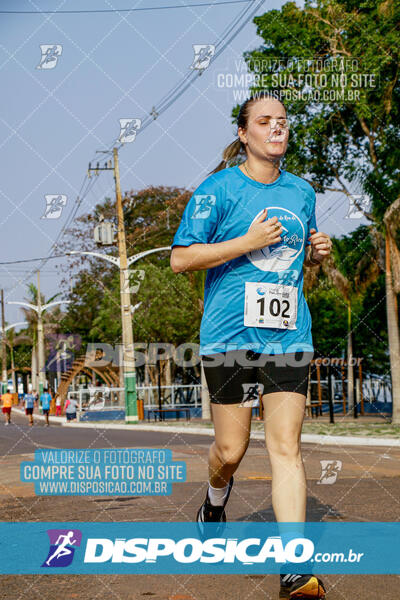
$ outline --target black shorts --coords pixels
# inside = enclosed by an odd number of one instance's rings
[[[32,415],[33,413],[33,407],[30,407],[26,408],[26,415]]]
[[[46,415],[48,415],[50,410],[51,409],[41,409],[43,410],[43,414]]]
[[[244,349],[201,356],[211,402],[218,404],[232,404],[245,403],[251,407],[252,401],[259,399],[259,391],[263,395],[275,392],[294,392],[307,396],[309,365],[314,352],[300,352],[277,355],[264,354]]]

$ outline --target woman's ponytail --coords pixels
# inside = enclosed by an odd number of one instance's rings
[[[228,164],[238,157],[241,152],[244,151],[244,146],[241,141],[239,137],[238,137],[224,149],[222,156],[222,161],[218,164],[216,168],[207,174],[209,175],[213,174],[227,167]]]

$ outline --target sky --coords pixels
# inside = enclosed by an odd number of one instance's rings
[[[0,71],[1,75],[0,122],[1,181],[0,186],[0,262],[15,261],[47,256],[76,208],[77,197],[86,189],[85,176],[89,161],[96,157],[96,151],[108,148],[120,136],[120,119],[145,119],[162,98],[193,69],[194,45],[216,44],[232,21],[245,10],[245,3],[175,8],[127,13],[67,14],[36,14],[44,10],[103,10],[201,4],[208,0],[71,0],[65,1],[1,0],[0,11],[31,11],[35,14],[0,14]],[[195,189],[220,160],[223,149],[237,136],[231,117],[232,108],[245,99],[246,89],[230,86],[230,76],[246,73],[242,52],[256,49],[263,43],[251,18],[226,48],[174,103],[120,151],[121,191],[161,185]],[[346,218],[349,203],[343,194],[328,193],[317,197],[317,221],[321,230],[337,235],[347,233],[365,221]],[[35,270],[39,263],[28,262],[11,265],[0,265],[0,284],[7,302],[24,300],[27,294],[27,283],[36,282]],[[112,173],[102,172],[82,201],[75,216],[86,213],[105,197],[115,195]],[[41,271],[41,291],[48,297],[60,291],[60,278],[56,269],[57,260],[48,260]],[[43,68],[41,45],[61,46],[54,68]],[[20,308],[6,304],[6,322],[11,323],[23,320]],[[52,196],[58,197],[60,208],[55,218],[43,218]],[[282,6],[284,2],[266,0],[257,14]]]

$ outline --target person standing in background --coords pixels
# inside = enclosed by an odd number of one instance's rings
[[[65,410],[67,421],[68,422],[76,419],[77,413],[77,400],[76,400],[72,398],[68,398],[66,403],[65,406]]]
[[[56,401],[56,416],[61,416],[62,412],[61,401],[61,397],[59,396],[57,396]]]
[[[43,412],[45,416],[46,424],[47,428],[50,425],[49,420],[49,414],[52,397],[51,396],[47,389],[46,389],[44,393],[40,395],[40,404],[42,408]]]

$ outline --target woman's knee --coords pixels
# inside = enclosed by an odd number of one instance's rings
[[[288,435],[274,436],[267,436],[267,448],[271,459],[275,458],[286,459],[298,459],[301,455],[301,448],[300,437],[296,434],[286,434]]]
[[[249,441],[247,441],[240,446],[221,443],[214,442],[213,448],[220,462],[225,465],[235,465],[239,464],[245,453],[247,449]]]

